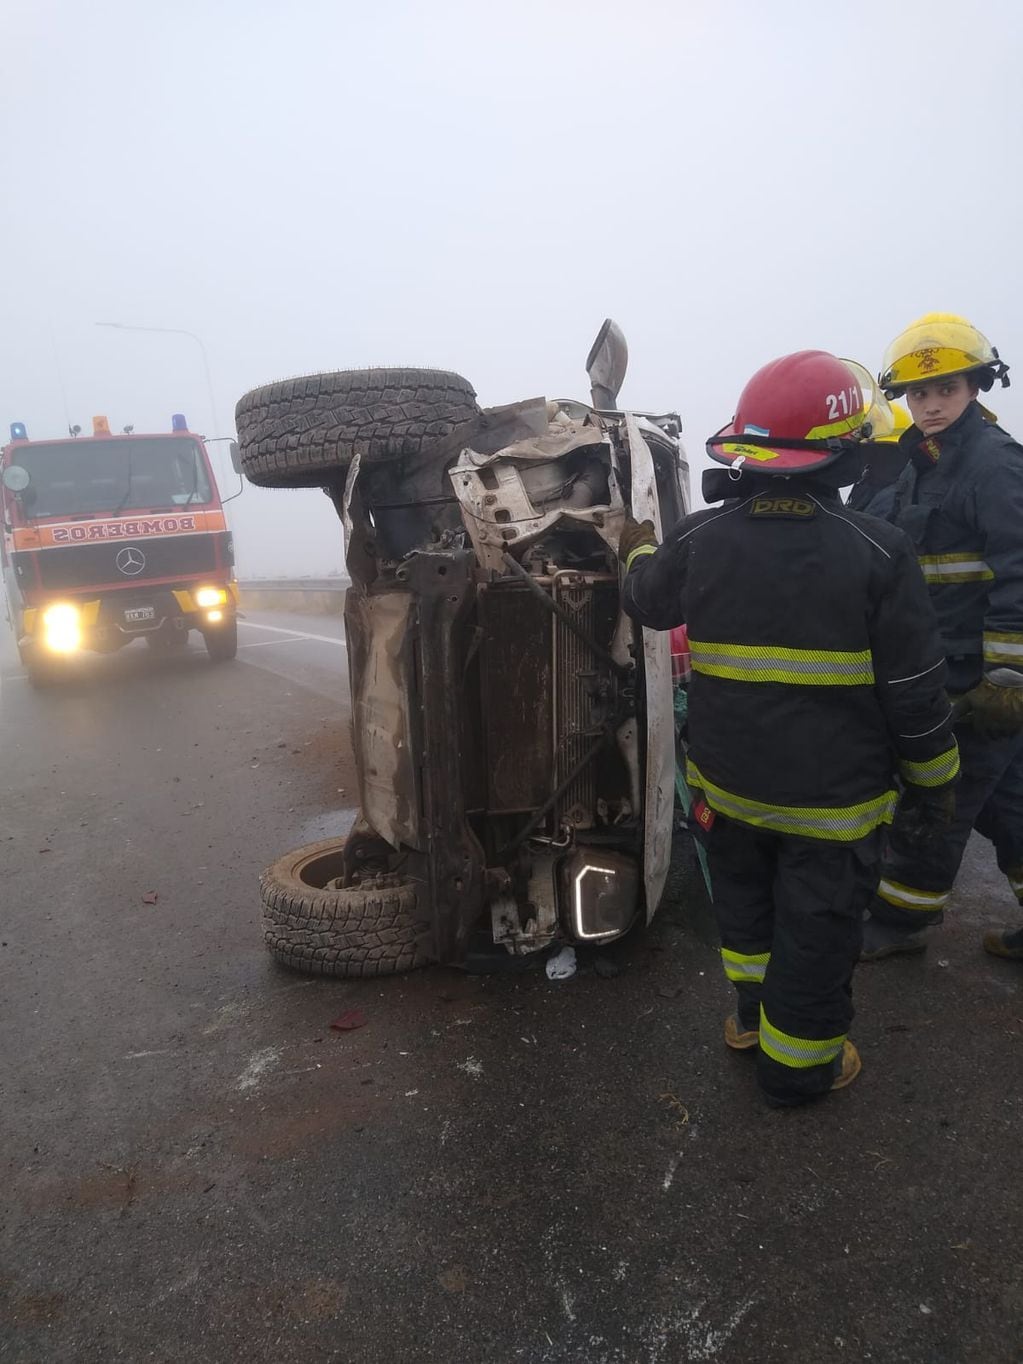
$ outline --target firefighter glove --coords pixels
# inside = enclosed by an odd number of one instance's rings
[[[627,515],[619,539],[618,552],[619,558],[626,568],[630,567],[630,560],[637,549],[648,546],[654,548],[658,545],[653,522],[649,519],[639,522]]]
[[[998,669],[983,678],[979,684],[963,698],[964,707],[976,730],[987,738],[1009,737],[1023,732],[1023,675],[1008,669]]]
[[[933,847],[953,822],[955,815],[955,801],[954,782],[937,787],[906,786],[895,818],[895,830],[901,843],[918,852],[924,852]]]

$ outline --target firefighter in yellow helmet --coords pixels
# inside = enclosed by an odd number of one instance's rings
[[[922,837],[912,823],[897,819],[891,830],[880,883],[865,926],[863,960],[924,950],[927,927],[940,922],[972,829],[993,841],[999,865],[1017,899],[1023,902],[1023,449],[977,401],[996,382],[1008,386],[1007,367],[987,338],[962,316],[932,312],[910,325],[887,348],[879,381],[889,398],[905,396],[913,423],[898,440],[907,460],[890,493],[884,516],[910,535],[937,613],[948,669],[948,689],[956,703],[961,764],[954,823],[937,839]],[[983,946],[995,954],[1023,959],[1023,928],[988,933]]]

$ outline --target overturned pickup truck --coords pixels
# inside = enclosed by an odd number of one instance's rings
[[[453,373],[383,369],[327,373],[265,386],[244,396],[236,409],[242,464],[250,481],[268,487],[323,486],[343,521],[351,584],[344,605],[360,812],[348,837],[301,848],[275,861],[261,881],[266,946],[277,960],[308,973],[363,977],[406,970],[431,961],[459,964],[485,940],[491,951],[528,955],[559,942],[605,944],[657,910],[668,870],[673,822],[675,756],[671,673],[667,636],[636,629],[620,610],[617,540],[626,512],[669,528],[688,510],[688,473],[677,417],[617,410],[627,353],[621,332],[608,320],[589,354],[591,402],[538,399],[480,411],[470,384]]]

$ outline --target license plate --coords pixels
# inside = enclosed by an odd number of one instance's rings
[[[155,607],[150,605],[140,607],[125,609],[124,614],[124,619],[127,624],[141,623],[155,619]]]

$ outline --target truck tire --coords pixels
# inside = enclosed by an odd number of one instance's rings
[[[251,483],[267,487],[317,487],[346,471],[357,453],[368,464],[417,456],[478,414],[474,388],[458,374],[437,370],[379,368],[317,374],[266,385],[246,393],[237,404],[236,417],[242,468]]]
[[[60,677],[60,671],[54,660],[43,654],[41,650],[31,645],[25,646],[19,645],[18,650],[20,663],[25,672],[30,686],[36,690],[43,690],[56,684]]]
[[[422,947],[430,926],[419,920],[416,885],[389,875],[367,878],[357,887],[337,888],[334,884],[343,868],[343,840],[327,840],[299,848],[274,862],[261,876],[264,940],[271,955],[281,964],[306,974],[353,978],[389,975],[418,968],[430,960]]]
[[[234,659],[237,653],[238,641],[236,620],[232,619],[227,625],[210,629],[204,632],[205,645],[210,659],[214,662],[225,662]]]

